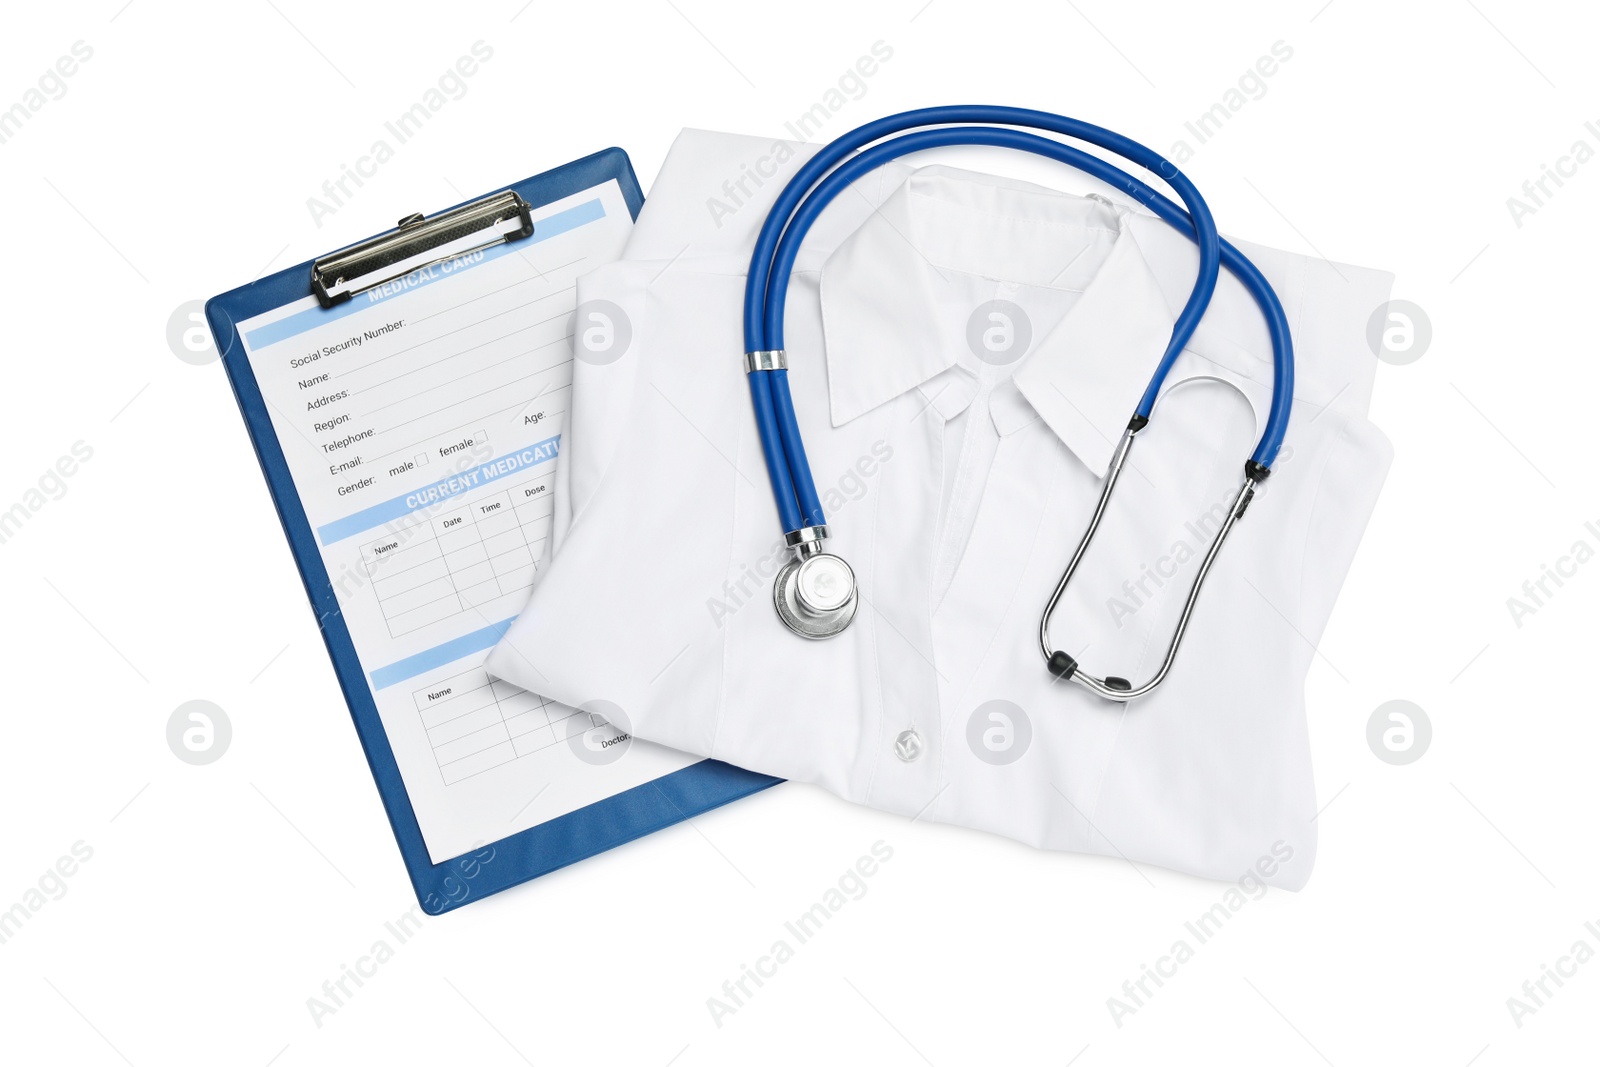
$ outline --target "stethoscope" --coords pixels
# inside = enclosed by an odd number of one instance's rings
[[[974,105],[926,108],[893,115],[859,127],[820,149],[783,188],[759,233],[748,276],[744,310],[746,367],[762,448],[787,545],[795,554],[774,577],[774,605],[783,624],[803,638],[824,639],[841,633],[855,616],[860,597],[854,573],[844,559],[823,550],[829,531],[804,451],[787,378],[783,325],[787,286],[803,239],[824,208],[855,179],[891,160],[912,152],[949,145],[999,146],[1030,152],[1067,163],[1123,191],[1197,243],[1200,265],[1192,292],[1176,320],[1167,348],[1114,453],[1089,523],[1043,611],[1038,632],[1040,648],[1052,675],[1072,680],[1109,700],[1125,702],[1151,692],[1171,670],[1206,576],[1280,450],[1290,418],[1294,367],[1292,343],[1284,311],[1269,283],[1244,255],[1220,238],[1205,200],[1178,168],[1151,149],[1111,131],[1064,116],[1012,107]],[[1247,287],[1266,318],[1273,348],[1275,377],[1269,416],[1228,513],[1202,559],[1160,667],[1152,678],[1137,686],[1122,678],[1090,676],[1066,651],[1053,650],[1048,631],[1052,616],[1098,529],[1137,434],[1145,428],[1166,377],[1200,322],[1214,291],[1221,265]],[[1181,197],[1186,210],[1116,166],[1066,144],[1008,127],[1029,127],[1079,139],[1119,155],[1159,175]],[[876,144],[891,134],[923,126],[935,126]]]

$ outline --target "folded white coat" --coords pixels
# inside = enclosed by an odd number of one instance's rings
[[[830,641],[808,642],[785,629],[772,609],[771,578],[786,558],[745,382],[740,307],[755,234],[780,187],[816,146],[685,130],[651,191],[623,258],[580,279],[572,405],[562,447],[555,553],[524,611],[487,662],[491,673],[574,706],[600,701],[639,738],[822,787],[871,807],[993,831],[1044,848],[1103,854],[1231,881],[1249,872],[1274,886],[1302,887],[1314,861],[1316,806],[1304,711],[1304,678],[1389,466],[1391,447],[1366,417],[1376,361],[1365,340],[1367,321],[1388,299],[1391,275],[1241,243],[1283,300],[1297,348],[1294,410],[1284,450],[1209,577],[1174,670],[1154,694],[1121,706],[1048,674],[1036,642],[1039,615],[1085,525],[1114,448],[1158,360],[1197,269],[1193,243],[1143,212],[1000,177],[893,163],[836,200],[808,237],[791,285],[786,318],[789,379],[836,551],[853,565],[863,601],[852,627]],[[1172,371],[1092,549],[1054,618],[1053,641],[1096,673],[1140,679],[1159,661],[1196,566],[1235,491],[1272,393],[1267,329],[1247,292],[1226,272],[1200,328]]]

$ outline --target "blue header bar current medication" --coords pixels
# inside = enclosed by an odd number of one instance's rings
[[[401,496],[374,505],[319,527],[316,534],[324,546],[337,542],[429,506],[510,475],[522,473],[556,459],[559,453],[560,434],[508,454],[485,462]]]

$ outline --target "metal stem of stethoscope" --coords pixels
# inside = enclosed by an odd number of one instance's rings
[[[1113,676],[1100,678],[1083,671],[1075,659],[1063,651],[1054,649],[1049,636],[1050,622],[1058,604],[1097,532],[1136,435],[1148,421],[1141,417],[1135,419],[1125,432],[1111,460],[1103,487],[1087,527],[1042,613],[1038,632],[1040,649],[1051,672],[1059,678],[1068,678],[1110,701],[1127,702],[1152,691],[1164,680],[1174,663],[1205,579],[1233,527],[1243,515],[1255,492],[1256,480],[1247,475],[1199,566],[1161,665],[1155,675],[1143,684],[1135,686],[1126,679]]]

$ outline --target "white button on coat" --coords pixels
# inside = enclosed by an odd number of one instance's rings
[[[1241,243],[1277,290],[1294,333],[1298,361],[1293,418],[1278,463],[1212,570],[1173,672],[1153,695],[1119,706],[1048,674],[1036,643],[1039,615],[1084,527],[1109,461],[1193,284],[1194,245],[1156,219],[1105,202],[966,171],[892,164],[837,199],[808,237],[790,288],[786,322],[789,378],[835,551],[854,568],[861,600],[852,626],[833,639],[811,642],[786,631],[772,608],[772,576],[787,561],[743,373],[741,298],[755,233],[783,182],[815,147],[687,130],[674,145],[623,258],[580,279],[579,301],[609,301],[629,317],[631,347],[612,363],[577,361],[561,468],[556,551],[529,604],[488,662],[492,673],[574,706],[602,698],[623,708],[637,737],[823,787],[864,805],[1000,833],[1040,847],[1101,854],[1232,881],[1249,872],[1289,889],[1303,886],[1315,857],[1315,798],[1303,703],[1303,682],[1389,465],[1390,445],[1366,417],[1376,362],[1363,337],[1368,316],[1389,297],[1390,275]],[[1171,374],[1094,545],[1054,619],[1052,641],[1095,673],[1142,680],[1158,665],[1196,565],[1237,487],[1272,394],[1268,332],[1247,292],[1225,272],[1207,316]]]

